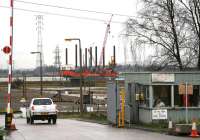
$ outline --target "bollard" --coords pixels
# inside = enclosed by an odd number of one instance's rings
[[[10,129],[12,123],[12,119],[13,115],[12,113],[6,113],[5,116],[5,128],[6,130]]]
[[[169,121],[168,125],[168,129],[172,129],[173,128],[172,121]]]
[[[12,122],[13,118],[13,113],[6,113],[5,116],[5,129],[8,130],[16,130],[16,127],[14,123]]]
[[[168,134],[173,134],[173,124],[171,120],[169,120],[168,125]]]

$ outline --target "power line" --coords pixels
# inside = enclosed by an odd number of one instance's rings
[[[36,10],[32,10],[20,8],[14,8],[14,10],[25,11],[26,12],[39,13],[49,15],[60,16],[72,18],[80,19],[85,20],[96,21],[101,22],[105,22],[103,23],[108,22],[106,20],[94,18],[84,17],[79,16],[75,16],[63,14],[56,13],[43,11]],[[112,23],[125,24],[125,22],[116,21],[112,21]],[[4,6],[0,6],[0,7],[4,8],[8,8],[10,7]]]
[[[122,14],[116,13],[106,12],[91,10],[82,9],[74,8],[66,7],[55,5],[51,5],[42,3],[28,2],[20,0],[14,0],[17,2],[28,4],[36,5],[41,6],[50,7],[64,9],[77,11],[86,12],[100,14],[112,15],[124,17],[135,18],[134,16]]]

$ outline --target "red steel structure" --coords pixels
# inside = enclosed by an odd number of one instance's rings
[[[93,71],[87,69],[82,71],[82,76],[86,78],[87,77],[117,77],[118,75],[118,73],[112,70],[114,69],[111,68],[104,68],[106,69],[102,69]],[[80,77],[81,75],[79,71],[71,70],[62,70],[61,73],[62,76],[65,77]]]

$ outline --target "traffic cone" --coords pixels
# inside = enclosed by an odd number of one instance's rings
[[[193,121],[192,126],[192,130],[190,136],[193,137],[199,137],[196,125],[196,123],[197,122]]]
[[[12,125],[11,123],[10,130],[17,130],[15,124],[13,123]]]
[[[10,127],[10,130],[17,130],[15,124],[14,114],[12,114],[12,119]]]

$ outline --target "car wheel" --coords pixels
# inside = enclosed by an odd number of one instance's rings
[[[32,116],[30,119],[31,124],[34,124],[34,118]]]
[[[48,119],[48,124],[51,124],[51,119]]]
[[[53,124],[56,124],[57,119],[55,118],[53,118]]]
[[[30,118],[27,117],[26,120],[28,125],[30,122]]]

